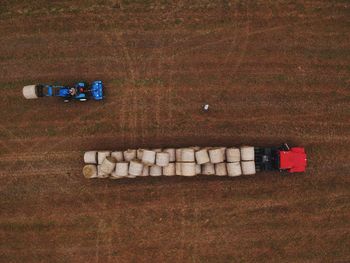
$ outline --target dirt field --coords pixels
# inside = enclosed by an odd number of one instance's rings
[[[0,111],[0,262],[242,262],[246,261],[269,262],[350,262],[350,222],[350,107],[350,4],[347,0],[319,1],[192,1],[159,1],[155,3],[144,0],[119,2],[115,0],[87,1],[3,0],[0,7]],[[308,154],[309,164],[307,173],[283,176],[278,173],[262,173],[254,176],[231,179],[200,176],[196,178],[147,178],[119,181],[99,180],[87,181],[81,175],[83,151],[94,149],[123,149],[135,147],[230,145],[250,144],[258,146],[278,145],[282,142],[305,146]],[[103,79],[106,87],[106,99],[103,103],[96,102],[63,104],[59,99],[24,101],[21,91],[23,84],[46,83],[68,83],[82,79]],[[210,103],[211,109],[207,115],[200,110],[203,103]]]

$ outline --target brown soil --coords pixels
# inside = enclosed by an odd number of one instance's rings
[[[349,1],[234,1],[201,1],[153,4],[148,1],[52,1],[5,1],[0,8],[0,108],[1,112],[0,133],[0,261],[5,262],[216,262],[267,261],[350,262],[350,187],[349,145],[350,141],[350,56]],[[278,145],[282,142],[305,146],[308,154],[309,164],[307,173],[282,176],[278,173],[263,173],[248,177],[229,179],[200,176],[196,178],[147,178],[119,181],[84,179],[81,172],[83,151],[94,149],[116,149],[195,145],[231,145],[250,144],[260,146]],[[43,83],[68,83],[82,79],[103,79],[106,87],[106,99],[102,103],[96,102],[64,104],[56,98],[27,101],[21,97],[22,84]],[[200,108],[205,103],[210,103],[210,112],[204,114]]]

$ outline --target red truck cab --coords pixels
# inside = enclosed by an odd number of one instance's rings
[[[285,170],[291,173],[300,172],[305,172],[307,163],[307,159],[305,151],[305,149],[301,147],[293,147],[289,149],[291,150],[281,150],[278,152],[279,156],[279,160],[280,170]]]

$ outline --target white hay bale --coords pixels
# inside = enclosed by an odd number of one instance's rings
[[[181,162],[181,156],[182,148],[178,148],[177,150],[176,148],[176,154],[175,152],[176,158],[176,162]]]
[[[134,159],[135,160],[131,160],[129,166],[129,170],[128,174],[132,176],[141,176],[143,171],[143,163],[142,165],[141,161]]]
[[[196,163],[194,162],[183,162],[181,165],[181,172],[182,176],[195,176],[196,174]]]
[[[176,160],[175,149],[173,148],[166,148],[168,149],[164,149],[163,152],[169,153],[169,162],[175,162]]]
[[[238,162],[240,161],[240,150],[239,148],[231,147],[232,148],[227,148],[226,151],[226,158],[227,162],[233,162],[231,163]]]
[[[89,165],[85,165],[83,168],[83,173],[84,177],[89,179],[92,178],[97,178],[97,169],[96,165],[90,164]]]
[[[243,175],[252,175],[256,173],[255,164],[255,162],[253,161],[242,161],[241,164]]]
[[[141,176],[149,176],[149,166],[143,166],[143,170]]]
[[[244,161],[254,161],[255,158],[254,147],[250,146],[244,146],[240,147],[241,160]]]
[[[194,152],[195,153],[194,149],[190,148],[182,148],[181,153],[181,162],[195,162],[195,156]]]
[[[196,175],[200,175],[201,173],[201,165],[200,164],[196,164]]]
[[[209,155],[207,149],[202,149],[200,150],[199,150],[195,152],[195,156],[197,164],[202,164],[210,162]]]
[[[182,174],[181,170],[182,164],[181,162],[176,162],[175,165],[176,175],[181,176]]]
[[[157,165],[154,165],[150,167],[150,176],[161,176],[162,174],[162,167],[161,167]]]
[[[114,175],[118,177],[121,176],[119,177],[124,177],[128,176],[128,172],[129,164],[128,162],[117,162],[115,168],[115,170]]]
[[[157,153],[158,152],[162,152],[162,149],[160,148],[151,149]]]
[[[144,149],[138,149],[137,152],[137,159],[142,160],[143,153]]]
[[[202,165],[201,166],[202,174],[205,175],[215,175],[215,168],[214,164],[210,163],[206,163]]]
[[[110,174],[114,171],[116,163],[117,162],[115,158],[111,156],[107,156],[103,161],[101,165],[101,170],[106,173],[109,174]]]
[[[167,166],[163,167],[163,175],[166,176],[174,176],[176,174],[176,170],[175,163],[169,163]]]
[[[143,152],[142,161],[145,165],[152,166],[152,165],[156,163],[155,162],[156,152],[151,150],[146,150],[146,148]]]
[[[209,152],[210,162],[216,164],[216,163],[220,163],[224,162],[224,153],[222,149],[223,148],[211,148],[213,149],[209,149]]]
[[[225,162],[226,160],[226,149],[228,148],[224,147],[220,147],[220,149],[221,149],[224,160]]]
[[[226,164],[228,176],[233,176],[231,177],[238,176],[242,175],[242,171],[241,167],[240,162],[231,162]]]
[[[88,151],[84,153],[84,163],[91,164],[96,164],[97,162],[97,151]]]
[[[194,150],[195,152],[200,150],[202,148],[198,146],[190,146],[192,147],[188,147]]]
[[[156,165],[163,167],[167,166],[169,164],[169,160],[170,158],[169,153],[163,152],[157,152],[156,155]]]
[[[113,179],[112,180],[125,178],[125,176],[117,176],[115,172],[114,170],[109,178],[109,179]]]
[[[121,151],[113,151],[111,154],[111,156],[115,158],[117,162],[123,162],[124,160],[123,152]]]
[[[124,151],[123,156],[124,154],[124,159],[126,162],[130,162],[131,160],[136,159],[136,150],[134,149],[127,149],[129,150]]]
[[[97,156],[99,166],[101,163],[102,165],[103,160],[108,156],[110,156],[111,152],[109,151],[98,151]]]
[[[26,99],[34,99],[38,98],[37,94],[36,93],[36,85],[26,85],[28,86],[24,86],[22,91],[23,95]]]
[[[108,178],[109,176],[109,174],[103,171],[102,172],[101,165],[97,165],[97,178]]]
[[[226,176],[227,174],[227,172],[226,163],[216,163],[215,166],[215,175],[220,176]]]

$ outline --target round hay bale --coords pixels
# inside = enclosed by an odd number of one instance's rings
[[[242,161],[241,163],[242,171],[243,175],[252,175],[256,173],[255,162],[253,161]]]
[[[111,174],[115,168],[116,162],[117,162],[115,158],[111,156],[107,156],[103,161],[101,165],[101,170],[106,173],[109,174]]]
[[[188,148],[183,148],[181,151],[181,162],[195,162],[195,156],[194,152],[195,153],[194,149]]]
[[[111,153],[111,156],[115,158],[117,162],[123,162],[124,160],[123,152],[121,151],[115,151]]]
[[[157,152],[156,155],[156,165],[163,167],[167,166],[169,164],[169,160],[170,158],[169,153],[163,152]]]
[[[161,176],[162,174],[162,167],[161,167],[157,165],[154,165],[150,167],[150,176]]]
[[[123,156],[124,154],[124,159],[126,162],[130,162],[131,160],[136,159],[136,150],[134,149],[127,149],[129,150],[124,151]]]
[[[222,149],[223,148],[212,148],[214,149],[210,149],[209,152],[210,162],[216,164],[216,163],[220,163],[224,162],[224,153]]]
[[[176,162],[181,162],[181,156],[182,148],[178,148],[178,150],[177,148],[175,152]]]
[[[163,175],[166,176],[174,176],[176,174],[176,170],[175,163],[169,163],[167,166],[163,167]]]
[[[97,162],[97,151],[88,151],[84,153],[84,163],[91,164],[96,164]]]
[[[143,152],[142,161],[145,165],[152,166],[152,165],[156,163],[155,162],[156,152],[151,150],[144,150]]]
[[[97,178],[97,169],[96,165],[88,164],[90,165],[85,165],[83,168],[83,173],[84,177],[89,179],[92,178]]]
[[[109,174],[103,171],[102,172],[101,165],[97,165],[97,178],[108,178],[109,176]]]
[[[255,157],[254,147],[250,146],[244,146],[240,147],[241,160],[244,161],[254,161]]]
[[[169,162],[175,162],[176,160],[175,149],[173,148],[166,148],[168,149],[164,149],[163,152],[169,153]]]
[[[215,166],[215,175],[220,176],[226,176],[227,174],[227,172],[226,163],[216,163]]]
[[[110,156],[111,152],[109,151],[98,151],[97,155],[98,163],[98,164],[102,164],[103,160],[108,156]]]
[[[195,176],[196,174],[196,163],[194,162],[183,162],[181,165],[181,172],[182,176]]]
[[[233,162],[231,163],[238,162],[240,161],[240,152],[239,148],[231,147],[233,148],[227,148],[226,151],[226,158],[227,162]]]
[[[205,175],[215,175],[215,168],[214,164],[210,163],[206,163],[202,165],[202,174]]]
[[[182,174],[181,169],[182,171],[181,166],[182,168],[182,163],[180,162],[176,162],[175,165],[175,169],[176,175],[181,176]]]
[[[202,164],[210,162],[209,155],[207,149],[202,149],[200,150],[199,150],[195,152],[195,156],[197,164]]]
[[[231,162],[226,164],[228,176],[233,176],[231,177],[238,176],[242,175],[242,171],[241,167],[240,162]]]
[[[23,95],[26,99],[34,99],[38,98],[36,91],[36,85],[26,85],[28,86],[24,86],[22,91]]]
[[[111,179],[118,179],[125,178],[125,176],[117,176],[115,171],[114,171],[110,174],[112,175],[108,178]]]
[[[200,164],[196,164],[196,175],[200,175],[201,173],[201,165]]]
[[[124,177],[128,176],[128,172],[129,164],[128,162],[117,162],[115,168],[115,176],[120,177],[118,176]]]
[[[141,176],[149,176],[149,166],[143,166],[143,170]]]
[[[143,152],[145,150],[141,149],[138,149],[137,152],[137,159],[142,160]]]
[[[143,163],[142,165],[141,161],[135,159],[131,161],[130,160],[129,169],[129,175],[134,176],[141,176],[143,171]]]

